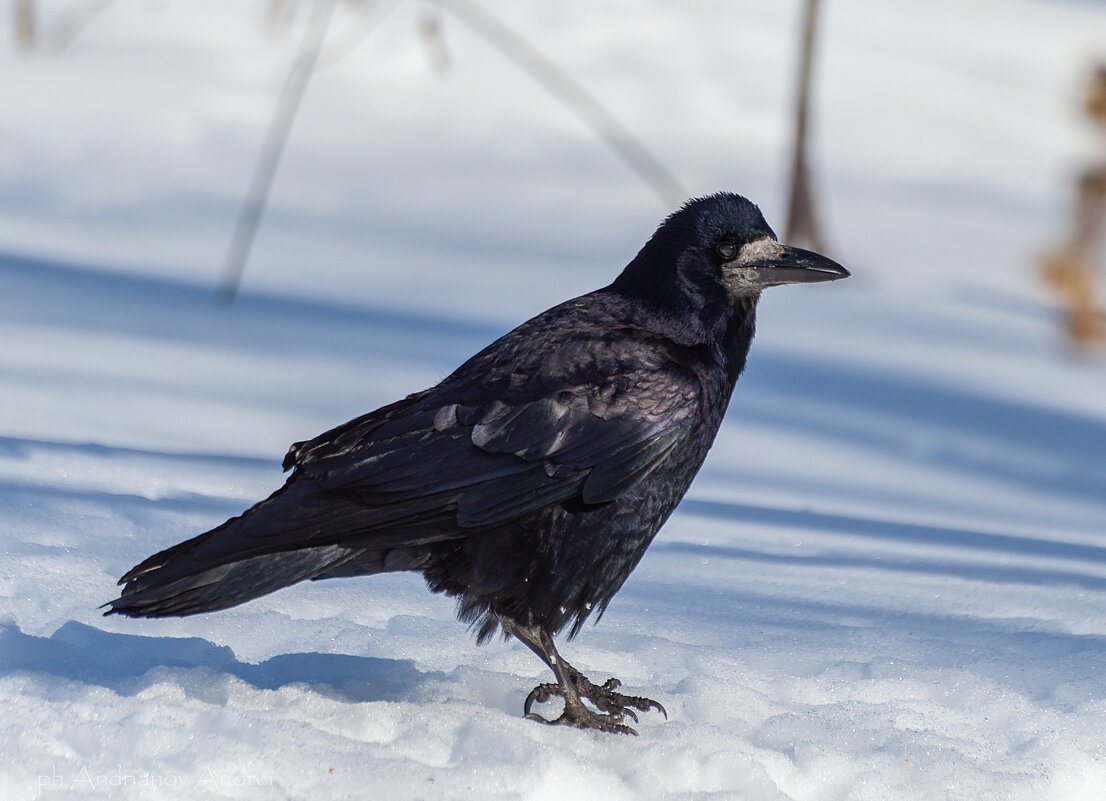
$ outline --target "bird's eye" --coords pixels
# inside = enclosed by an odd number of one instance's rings
[[[731,242],[721,242],[716,247],[716,251],[721,258],[727,261],[733,259],[737,252],[737,247],[735,243]]]

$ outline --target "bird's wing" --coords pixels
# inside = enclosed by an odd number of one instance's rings
[[[689,433],[698,412],[700,388],[696,375],[655,347],[636,346],[611,335],[602,340],[574,340],[519,361],[519,353],[510,354],[511,371],[499,370],[497,358],[479,356],[439,386],[355,420],[310,441],[294,445],[284,464],[323,489],[355,493],[380,521],[413,524],[423,517],[439,520],[448,514],[462,530],[503,524],[546,506],[577,498],[585,504],[603,504],[616,499],[653,471]]]

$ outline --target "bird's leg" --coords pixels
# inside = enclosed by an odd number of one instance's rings
[[[500,617],[500,623],[504,630],[521,642],[543,661],[556,674],[553,658],[550,654],[546,652],[537,629],[520,626],[505,618]],[[560,684],[556,683],[543,683],[534,688],[528,695],[524,705],[524,717],[548,723],[552,723],[536,713],[531,712],[531,708],[534,703],[544,703],[555,697],[560,697],[564,694]],[[559,656],[554,649],[552,653],[559,661]]]
[[[564,660],[557,651],[550,635],[537,628],[522,627],[507,621],[502,621],[505,629],[529,648],[550,667],[557,679],[556,683],[545,683],[534,688],[524,702],[524,713],[527,718],[550,724],[569,725],[615,733],[637,734],[636,731],[622,722],[627,715],[637,723],[638,717],[632,710],[648,711],[656,708],[668,717],[662,705],[650,699],[623,695],[614,692],[622,683],[613,677],[599,687]],[[533,703],[544,703],[554,697],[561,697],[564,701],[564,710],[560,717],[550,721],[531,711]],[[597,707],[602,714],[596,714],[583,703],[581,697],[585,698]]]

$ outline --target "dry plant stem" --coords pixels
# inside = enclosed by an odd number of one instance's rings
[[[271,189],[274,177],[309,81],[313,73],[332,15],[336,0],[315,0],[305,28],[304,36],[280,97],[277,107],[258,156],[247,193],[240,212],[224,265],[220,294],[224,301],[231,302],[235,298]]]
[[[547,91],[588,125],[649,186],[666,207],[673,207],[684,201],[688,195],[670,170],[625,126],[614,117],[604,106],[525,40],[472,0],[447,0],[442,8],[483,39],[530,76]]]
[[[808,139],[810,96],[817,32],[817,20],[819,0],[807,0],[804,4],[795,112],[795,134],[793,146],[787,220],[785,227],[785,241],[793,244],[802,245],[821,252],[825,250],[824,240],[814,200],[808,156]]]

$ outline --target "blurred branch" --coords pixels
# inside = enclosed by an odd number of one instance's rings
[[[275,173],[310,79],[314,71],[332,15],[336,0],[315,0],[305,28],[304,35],[285,84],[254,168],[247,194],[240,212],[224,265],[220,293],[224,301],[231,302],[235,298],[270,192]]]
[[[295,2],[291,0],[270,0],[265,15],[265,28],[269,34],[284,34],[292,24],[295,16]]]
[[[13,28],[17,49],[25,51],[33,49],[37,39],[37,18],[34,0],[13,0],[12,10],[13,14]]]
[[[666,208],[671,208],[686,200],[686,192],[673,175],[647,147],[627,128],[612,116],[610,112],[564,72],[540,53],[519,35],[508,28],[479,5],[469,0],[448,0],[443,6],[445,10],[509,59],[588,125],[656,193]]]
[[[817,251],[825,251],[825,244],[814,201],[808,157],[808,144],[809,100],[813,69],[814,52],[817,39],[817,21],[819,0],[805,0],[803,11],[798,78],[795,112],[795,133],[791,167],[791,176],[787,219],[785,227],[785,241],[792,244],[806,245]]]
[[[360,44],[403,0],[367,4],[357,20],[323,46],[336,0],[316,0],[297,53],[260,151],[224,263],[219,295],[229,303],[235,298],[265,209],[279,162],[311,76],[316,72],[334,64]],[[685,192],[671,173],[627,128],[620,123],[598,102],[524,40],[470,0],[451,0],[448,9],[457,19],[507,57],[589,125],[658,195],[667,208],[685,200]],[[428,32],[440,43],[440,23],[431,18],[433,30]]]
[[[445,43],[443,32],[443,0],[428,0],[419,21],[419,31],[433,70],[440,73],[447,71],[451,63],[450,55]]]
[[[45,30],[43,37],[49,48],[56,52],[61,52],[68,48],[80,33],[97,16],[110,6],[115,0],[87,0],[83,2],[76,2],[66,7]]]
[[[319,57],[316,67],[317,72],[332,66],[347,55],[373,33],[396,8],[401,4],[404,0],[391,0],[387,2],[372,2],[365,5],[355,19],[328,41]]]

